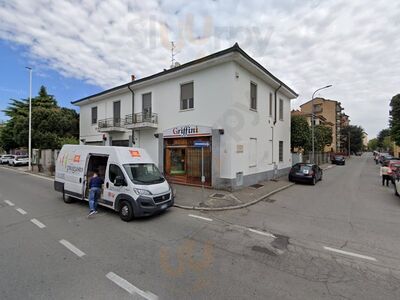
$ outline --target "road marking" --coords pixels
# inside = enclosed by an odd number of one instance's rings
[[[35,219],[31,219],[30,221],[41,229],[45,228],[46,226],[42,223],[36,219],[34,218]]]
[[[248,230],[254,233],[259,234],[265,236],[267,236],[272,238],[276,238],[276,236],[270,233],[256,230],[254,229],[248,228]]]
[[[19,213],[23,215],[27,214],[27,212],[21,208],[16,208],[16,209]]]
[[[361,258],[373,261],[377,261],[376,259],[372,257],[359,254],[351,252],[345,251],[338,249],[333,248],[324,246],[323,248],[326,250],[338,253],[355,257],[360,258]]]
[[[123,278],[112,272],[106,273],[106,277],[115,283],[126,291],[132,295],[136,295],[135,294],[139,295],[145,299],[151,300],[155,300],[159,297],[148,291],[144,291],[136,287],[129,282]]]
[[[196,218],[208,221],[214,221],[212,219],[196,215],[191,214],[187,215],[194,218]]]
[[[68,249],[79,257],[86,255],[84,252],[79,249],[69,242],[63,239],[63,240],[58,241]]]
[[[10,206],[15,206],[15,204],[9,200],[4,200],[4,202]]]

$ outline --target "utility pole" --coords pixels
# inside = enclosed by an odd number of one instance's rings
[[[29,70],[29,132],[28,151],[28,160],[29,158],[28,169],[30,171],[32,171],[31,152],[31,142],[32,122],[32,79],[32,69],[31,67],[27,67],[25,68]]]

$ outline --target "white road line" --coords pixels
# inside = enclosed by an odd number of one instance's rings
[[[324,246],[323,248],[326,250],[338,253],[355,257],[360,258],[367,259],[365,260],[377,261],[376,259],[372,257],[359,254],[351,252],[345,251],[338,249],[333,248]]]
[[[212,219],[196,215],[191,214],[187,215],[194,218],[196,218],[208,221],[214,221]]]
[[[5,203],[10,206],[15,206],[15,204],[9,200],[4,200]]]
[[[36,219],[34,218],[35,219],[31,219],[30,221],[41,229],[45,228],[46,226],[42,223]]]
[[[151,300],[155,300],[159,297],[148,291],[144,292],[146,291],[141,290],[133,285],[123,278],[112,272],[110,272],[106,274],[106,277],[115,283],[126,291],[132,295],[136,295],[135,294],[139,295],[145,299]]]
[[[86,255],[86,254],[69,242],[63,239],[63,240],[58,241],[68,249],[79,257]]]
[[[254,229],[248,228],[248,230],[254,233],[259,234],[265,236],[267,236],[272,238],[276,238],[276,236],[270,233],[256,230]]]
[[[16,209],[19,213],[23,215],[27,214],[27,212],[21,208],[16,208]]]

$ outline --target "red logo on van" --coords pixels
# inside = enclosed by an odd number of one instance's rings
[[[140,157],[140,152],[136,150],[129,150],[130,153],[132,157]]]
[[[73,161],[74,162],[79,163],[80,161],[80,155],[75,155]]]

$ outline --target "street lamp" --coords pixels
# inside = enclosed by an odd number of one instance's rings
[[[31,101],[32,97],[32,69],[31,67],[27,67],[25,68],[29,70],[29,132],[28,151],[28,155],[29,159],[28,170],[31,171],[32,171],[31,157],[31,140],[32,122],[32,105]]]
[[[315,94],[319,91],[325,89],[332,87],[332,85],[328,85],[315,90],[314,93],[312,95],[312,101],[311,99],[312,105],[312,117],[311,121],[312,137],[312,163],[315,163],[315,141],[314,132],[315,120],[314,101]]]

